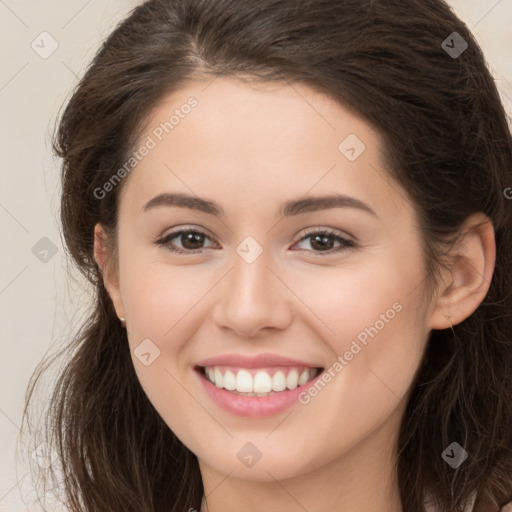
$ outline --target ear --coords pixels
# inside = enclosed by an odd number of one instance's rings
[[[461,239],[456,242],[448,255],[449,261],[449,270],[443,274],[447,278],[438,292],[437,301],[431,317],[431,329],[444,329],[461,322],[470,316],[478,307],[485,297],[489,289],[495,265],[496,250],[493,225],[489,218],[482,213],[477,213],[467,219],[462,228]]]
[[[109,254],[107,247],[105,230],[101,224],[97,223],[94,229],[94,255],[95,259],[102,271],[104,285],[112,301],[118,317],[124,318],[124,308],[120,291],[119,280],[116,269],[117,267],[111,259],[114,256]]]

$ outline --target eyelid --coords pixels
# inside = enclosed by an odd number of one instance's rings
[[[310,254],[321,256],[335,255],[346,250],[355,249],[357,246],[357,240],[351,235],[333,228],[317,226],[311,228],[307,228],[301,232],[297,239],[293,244],[292,247],[296,245],[314,234],[326,234],[337,238],[343,242],[341,246],[335,249],[330,249],[326,251],[321,251],[303,250]],[[204,235],[213,242],[217,243],[214,237],[209,234],[208,230],[190,225],[184,225],[158,237],[153,243],[166,247],[169,241],[174,238],[185,232],[196,232]],[[172,252],[179,254],[189,254],[189,255],[202,253],[207,247],[199,249],[192,249],[168,248]]]
[[[167,246],[169,240],[176,238],[182,233],[191,232],[203,234],[207,238],[212,241],[216,243],[214,237],[209,234],[208,230],[194,226],[190,225],[183,225],[185,226],[180,226],[172,230],[157,237],[153,242],[158,245],[165,247]],[[170,249],[168,248],[171,252],[187,254],[196,254],[204,251],[206,248],[191,250],[182,249],[178,248]]]
[[[315,234],[324,234],[336,238],[342,244],[338,247],[325,251],[320,251],[304,250],[306,253],[314,255],[314,257],[332,256],[337,255],[348,250],[353,250],[357,248],[358,244],[354,237],[350,235],[347,236],[344,232],[340,233],[336,228],[315,227],[313,228],[309,228],[299,236],[298,241],[294,243],[292,247]]]
[[[354,242],[357,242],[357,238],[345,231],[338,229],[319,225],[321,226],[316,226],[312,228],[307,228],[300,232],[299,237],[299,241],[306,236],[316,233],[326,232]]]
[[[203,228],[198,227],[194,225],[181,225],[174,228],[170,228],[168,232],[164,230],[164,233],[157,238],[159,239],[166,238],[171,235],[176,235],[182,232],[192,231],[201,233],[207,236],[212,239],[216,238],[209,232],[209,231]]]
[[[311,228],[306,228],[297,235],[299,241],[306,236],[314,233],[323,232],[328,232],[334,234],[343,238],[347,238],[357,243],[357,238],[345,231],[339,230],[338,229],[324,226],[315,226]],[[156,239],[166,238],[172,234],[178,234],[183,231],[196,231],[205,235],[212,239],[216,239],[208,230],[192,225],[177,226],[176,229],[173,228],[168,232],[161,235]]]

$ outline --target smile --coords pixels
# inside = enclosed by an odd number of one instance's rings
[[[237,416],[254,417],[262,417],[277,414],[289,408],[298,400],[298,396],[317,380],[323,372],[323,368],[300,367],[292,366],[284,367],[248,368],[217,366],[195,366],[194,371],[199,378],[202,387],[211,400],[222,409]]]
[[[321,370],[320,368],[280,366],[270,368],[254,369],[219,366],[210,366],[203,369],[204,375],[209,378],[210,382],[219,388],[224,389],[242,394],[246,396],[269,396],[287,390],[293,390],[309,381],[318,375]]]

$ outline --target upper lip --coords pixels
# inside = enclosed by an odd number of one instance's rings
[[[255,356],[247,356],[240,354],[226,354],[202,360],[197,363],[197,366],[207,367],[208,366],[229,366],[251,368],[260,368],[270,366],[295,366],[304,367],[321,368],[321,366],[298,360],[274,354],[267,353],[263,353]]]

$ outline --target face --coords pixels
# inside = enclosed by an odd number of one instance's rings
[[[118,284],[108,288],[119,316],[125,317],[133,364],[147,396],[169,427],[200,460],[201,468],[245,479],[267,481],[303,475],[327,466],[335,468],[363,453],[373,454],[372,465],[394,444],[412,380],[419,366],[430,328],[431,307],[425,300],[424,262],[415,212],[406,195],[384,169],[379,136],[362,118],[320,93],[302,85],[251,85],[220,77],[211,82],[194,82],[165,99],[151,114],[138,146],[145,147],[121,194],[118,221]],[[270,381],[278,390],[284,379],[292,387],[269,396],[241,396],[231,391],[218,389],[197,371],[197,365],[215,357],[221,358],[212,373],[243,386],[248,373],[266,391]],[[310,366],[312,380],[297,386],[293,368],[301,375]],[[184,203],[156,198],[162,194],[181,194],[190,198]],[[334,195],[345,196],[337,201],[314,202],[310,199]],[[294,360],[253,360],[263,354]],[[248,359],[226,359],[230,354]],[[312,368],[324,369],[316,377]]]

